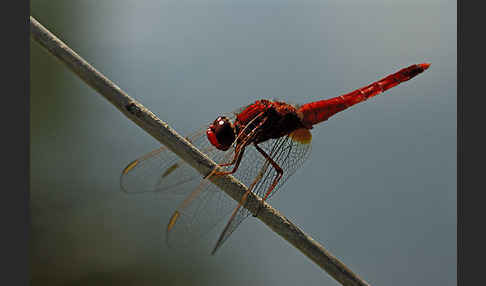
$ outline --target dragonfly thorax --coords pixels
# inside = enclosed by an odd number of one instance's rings
[[[233,143],[247,145],[251,143],[260,143],[272,139],[276,139],[289,134],[293,131],[300,128],[305,128],[297,114],[296,108],[289,104],[283,102],[264,100],[259,100],[248,106],[236,115],[235,122],[231,122],[229,118],[220,115],[206,130],[207,137],[210,143],[219,150],[225,151],[229,149]]]

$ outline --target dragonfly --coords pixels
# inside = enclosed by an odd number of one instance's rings
[[[166,198],[185,197],[168,221],[166,228],[168,245],[184,245],[204,235],[220,222],[222,218],[229,216],[228,222],[222,231],[211,253],[214,254],[235,230],[251,213],[245,206],[248,195],[251,191],[266,201],[276,193],[292,174],[303,165],[310,152],[312,135],[310,131],[314,125],[325,121],[335,114],[377,95],[403,82],[407,81],[428,69],[431,63],[422,63],[409,66],[370,84],[343,95],[300,105],[289,104],[283,101],[262,99],[229,113],[220,115],[214,121],[203,126],[186,138],[218,164],[208,175],[203,176],[165,147],[157,149],[131,162],[123,169],[120,179],[120,184],[123,191],[129,193],[156,192]],[[249,188],[237,203],[208,179],[214,176],[221,176],[231,174]]]

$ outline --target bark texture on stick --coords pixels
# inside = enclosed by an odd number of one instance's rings
[[[145,107],[130,97],[114,83],[98,71],[43,26],[31,16],[30,19],[31,37],[51,54],[58,59],[90,86],[111,103],[126,116],[140,127],[166,146],[203,175],[208,174],[217,164],[202,153]],[[255,215],[259,205],[264,205],[258,212],[258,218],[278,234],[307,256],[336,280],[343,285],[369,285],[360,278],[322,246],[268,204],[251,192],[248,198],[248,209]],[[232,176],[213,176],[210,180],[238,202],[247,188]]]

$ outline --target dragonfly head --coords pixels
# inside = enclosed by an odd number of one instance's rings
[[[206,134],[208,139],[213,146],[220,150],[225,151],[229,149],[236,138],[234,126],[228,118],[223,116],[219,116],[213,123],[209,125],[208,129],[206,130]]]

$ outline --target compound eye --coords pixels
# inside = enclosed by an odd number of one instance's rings
[[[223,116],[220,116],[209,126],[206,132],[208,139],[212,145],[218,149],[223,151],[228,150],[231,146],[235,139],[235,135],[234,128],[232,124],[228,118]]]

